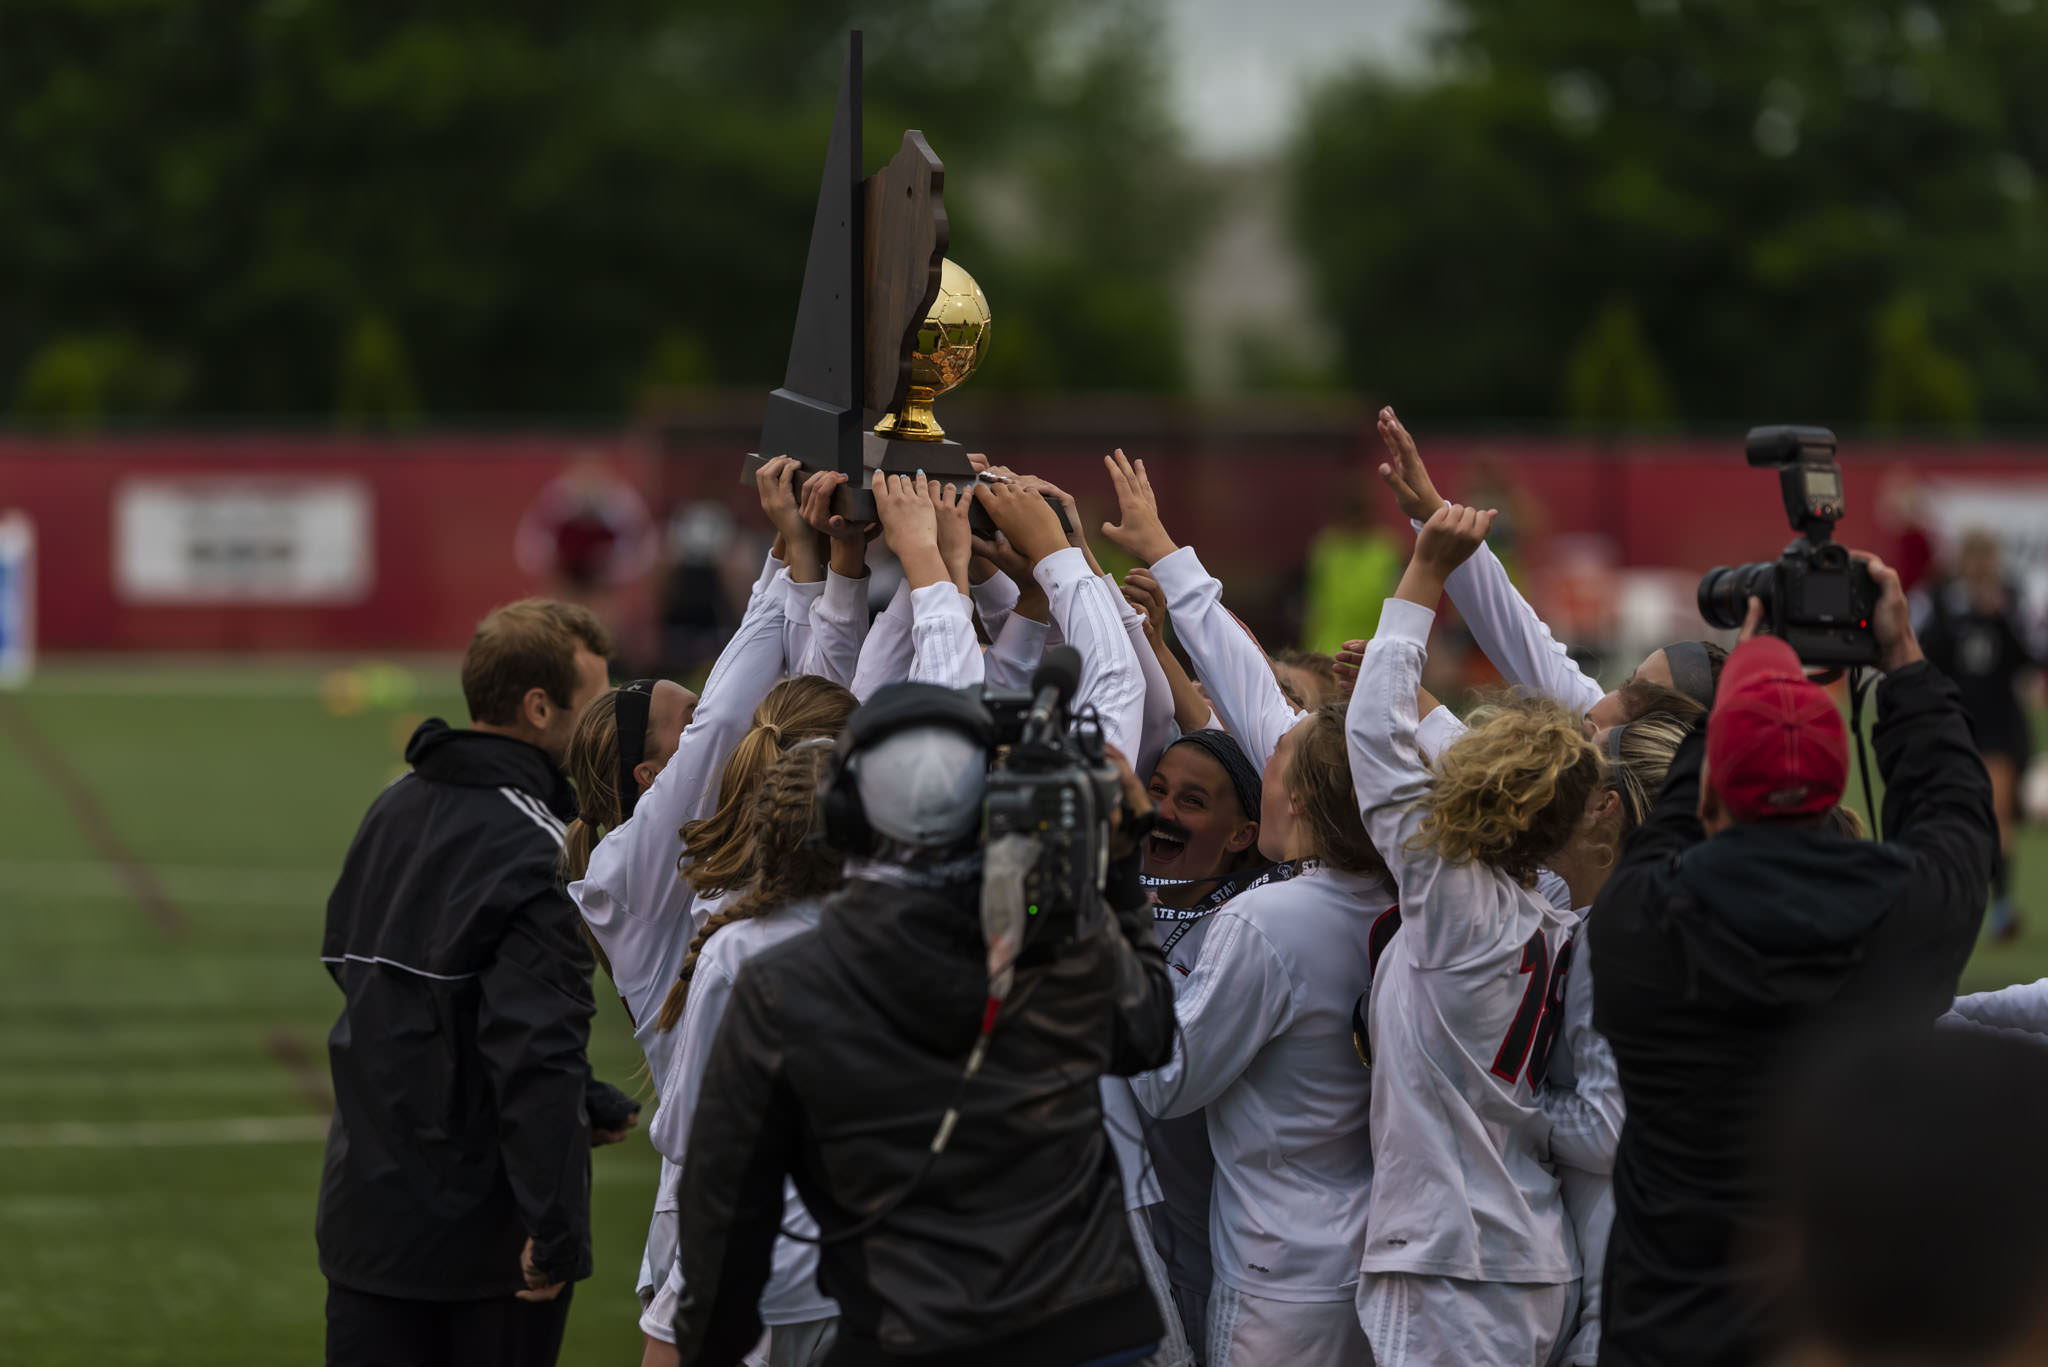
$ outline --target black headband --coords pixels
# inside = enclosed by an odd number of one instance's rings
[[[1675,689],[1709,710],[1714,702],[1715,686],[1712,665],[1705,643],[1697,640],[1673,642],[1663,648]]]
[[[639,793],[635,770],[645,755],[652,692],[658,680],[643,678],[621,685],[617,692],[615,723],[619,761],[618,782],[619,819],[622,825],[633,813]]]
[[[1262,796],[1262,780],[1258,769],[1254,766],[1239,742],[1227,732],[1214,729],[1205,729],[1182,734],[1168,749],[1184,744],[1196,746],[1216,760],[1224,770],[1239,802],[1244,820],[1260,820]]]

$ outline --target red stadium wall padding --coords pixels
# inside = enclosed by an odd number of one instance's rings
[[[515,529],[542,490],[578,458],[594,455],[641,491],[658,524],[681,499],[711,498],[743,511],[750,498],[734,481],[749,436],[744,417],[642,437],[532,433],[411,436],[163,435],[79,438],[0,436],[0,509],[23,508],[37,524],[39,642],[45,650],[457,650],[491,605],[549,587],[514,560]],[[1352,504],[1383,525],[1398,521],[1371,471],[1381,453],[1366,420],[1321,421],[1289,430],[1219,429],[1191,418],[1124,425],[1078,423],[1070,430],[1030,429],[976,409],[995,458],[1043,474],[1076,492],[1091,523],[1115,515],[1099,455],[1117,443],[1152,469],[1169,527],[1223,577],[1256,598],[1295,574],[1316,531]],[[1609,537],[1623,565],[1686,568],[1773,557],[1788,538],[1773,476],[1744,466],[1739,433],[1724,442],[1602,444],[1555,438],[1424,436],[1424,453],[1444,490],[1459,497],[1487,478],[1512,485],[1541,512],[1547,535],[1587,533]],[[342,601],[174,603],[125,593],[117,571],[116,503],[132,482],[223,478],[344,482],[365,493],[371,540],[366,579]],[[1887,553],[1895,533],[1877,526],[1879,491],[1894,479],[2048,481],[2048,444],[1844,446],[1850,508],[1841,539]]]

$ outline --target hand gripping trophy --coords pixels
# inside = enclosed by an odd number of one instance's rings
[[[785,380],[769,397],[758,453],[747,456],[741,475],[746,484],[770,456],[795,456],[806,471],[839,470],[849,477],[835,496],[834,511],[854,522],[875,518],[871,482],[875,472],[908,473],[918,470],[966,484],[977,477],[961,445],[946,438],[932,411],[933,400],[969,377],[985,355],[993,326],[987,301],[970,274],[945,257],[949,233],[942,195],[944,168],[919,131],[907,131],[894,158],[873,176],[860,176],[862,34],[852,31],[817,207]]]

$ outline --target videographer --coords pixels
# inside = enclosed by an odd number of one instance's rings
[[[684,1292],[675,1327],[683,1363],[737,1364],[761,1335],[757,1304],[783,1217],[783,1176],[789,1173],[822,1232],[820,1286],[842,1309],[830,1364],[1111,1364],[1141,1360],[1162,1336],[1161,1320],[1132,1244],[1117,1165],[1104,1129],[1097,1079],[1159,1066],[1171,1055],[1173,995],[1139,879],[1139,839],[1152,803],[1121,761],[1122,816],[1110,819],[1107,893],[1074,907],[1033,905],[991,950],[982,926],[984,860],[1009,847],[980,838],[996,737],[990,710],[971,696],[911,683],[878,692],[850,721],[822,802],[827,840],[848,852],[846,886],[823,903],[818,929],[756,957],[736,982],[702,1084],[683,1178],[680,1235]]]
[[[1758,1160],[1782,1059],[1809,1032],[1883,1010],[1931,1021],[1946,1010],[1977,933],[1997,842],[1990,787],[1952,683],[1922,659],[1897,574],[1872,557],[1862,557],[1877,592],[1873,629],[1881,674],[1874,742],[1886,789],[1883,844],[1850,839],[1827,824],[1847,780],[1849,739],[1839,709],[1785,641],[1757,636],[1764,604],[1752,597],[1741,643],[1726,664],[1712,711],[1678,751],[1665,786],[1594,905],[1594,1023],[1613,1045],[1627,1110],[1614,1169],[1615,1215],[1606,1274],[1603,1364],[1750,1363],[1766,1360],[1781,1327],[1754,1263],[1769,1245],[1767,1181]]]

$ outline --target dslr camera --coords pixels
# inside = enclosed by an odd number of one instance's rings
[[[1078,912],[1100,905],[1108,860],[1109,821],[1125,802],[1117,770],[1106,758],[1101,728],[1086,715],[1075,728],[1067,708],[1080,680],[1081,659],[1070,646],[1049,649],[1028,690],[983,689],[978,697],[994,718],[998,750],[985,789],[985,843],[992,846],[1003,836],[1016,835],[1035,841],[1035,849],[1021,879],[1026,913],[1032,919],[1074,928]]]
[[[1735,630],[1743,624],[1750,596],[1761,600],[1768,631],[1790,644],[1805,665],[1828,668],[1875,666],[1880,654],[1871,625],[1879,593],[1866,568],[1833,539],[1833,528],[1845,512],[1841,474],[1835,459],[1836,438],[1828,428],[1773,426],[1753,428],[1747,435],[1748,465],[1778,469],[1785,511],[1797,536],[1775,561],[1712,568],[1702,577],[1697,595],[1700,614],[1710,626]]]

